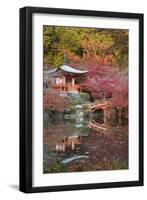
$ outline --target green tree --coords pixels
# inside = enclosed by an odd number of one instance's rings
[[[48,26],[46,24],[43,28],[43,37],[44,59],[44,64],[47,64],[49,66],[56,67],[60,66],[63,62],[64,58],[64,54],[66,54],[71,62],[76,58],[77,62],[84,61],[94,59],[98,62],[102,62],[106,63],[110,60],[113,65],[119,67],[117,68],[123,69],[127,68],[128,64],[128,30],[116,29],[109,29],[87,28],[72,27],[52,26]]]

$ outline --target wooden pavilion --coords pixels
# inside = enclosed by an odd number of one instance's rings
[[[80,87],[78,83],[79,76],[80,77],[81,77],[85,75],[88,71],[84,70],[80,70],[72,67],[65,64],[64,64],[59,68],[57,68],[49,71],[45,71],[44,74],[44,81],[46,88],[49,87],[51,87],[55,89],[60,89],[62,91],[80,91]]]

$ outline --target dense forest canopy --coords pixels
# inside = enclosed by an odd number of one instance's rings
[[[121,70],[125,70],[128,66],[128,30],[122,29],[111,29],[89,28],[68,27],[56,26],[52,26],[44,25],[43,27],[44,63],[44,67],[58,67],[63,64],[64,56],[66,54],[68,58],[68,63],[76,63],[85,67],[87,62],[92,61],[96,62],[100,64],[110,65]]]

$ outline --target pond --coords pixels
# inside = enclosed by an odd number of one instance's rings
[[[53,121],[48,118],[48,113],[44,113],[45,118],[44,137],[43,172],[46,173],[72,172],[90,171],[103,170],[111,170],[128,169],[128,130],[126,126],[126,120],[122,120],[123,127],[119,128],[117,125],[118,121],[118,117],[113,117],[113,120],[107,119],[110,128],[106,129],[108,130],[102,129],[95,130],[90,124],[94,122],[101,125],[104,117],[102,111],[100,110],[92,114],[86,115],[82,110],[80,106],[77,106],[75,115],[69,113],[55,118],[52,116]],[[110,121],[116,121],[112,123],[112,130]],[[117,115],[117,113],[114,114]]]

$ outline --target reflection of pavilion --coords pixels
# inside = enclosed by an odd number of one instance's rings
[[[60,151],[63,152],[67,150],[67,148],[73,150],[75,150],[76,146],[76,145],[80,145],[81,143],[80,139],[78,139],[80,138],[76,136],[73,136],[65,138],[62,142],[56,144],[56,151]]]
[[[78,78],[79,78],[88,72],[88,71],[76,69],[67,65],[63,64],[60,68],[53,69],[55,70],[45,71],[44,74],[44,88],[48,88],[50,86],[55,89],[60,89],[62,91],[80,91],[80,87],[78,83]]]

